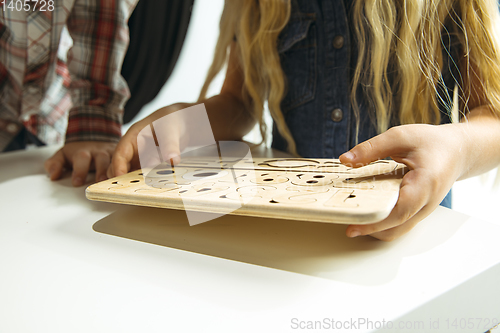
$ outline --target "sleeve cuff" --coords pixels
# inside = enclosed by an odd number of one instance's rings
[[[121,137],[121,122],[123,110],[116,110],[112,112],[105,112],[102,108],[84,107],[79,108],[74,108],[70,110],[66,135],[66,142],[91,141],[118,142]]]

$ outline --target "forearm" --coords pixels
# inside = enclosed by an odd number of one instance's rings
[[[461,148],[458,153],[463,157],[462,171],[458,180],[464,179],[478,175],[488,171],[500,165],[500,118],[494,115],[492,111],[486,107],[477,107],[470,112],[468,116],[468,121],[453,125],[451,126],[456,126],[457,134],[461,139]]]
[[[237,141],[242,139],[254,126],[256,122],[251,113],[242,101],[238,98],[229,93],[222,93],[200,102],[204,103],[208,116],[213,134],[216,141]],[[177,103],[163,108],[153,113],[143,120],[136,130],[139,131],[147,124],[149,124],[169,114],[195,105],[200,103]]]
[[[252,115],[251,111],[246,108],[244,103],[236,97],[227,93],[214,96],[204,101],[214,136],[216,141],[231,141],[242,140],[243,136],[250,132],[257,122]]]

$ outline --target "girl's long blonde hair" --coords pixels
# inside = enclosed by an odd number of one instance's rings
[[[439,110],[439,104],[444,105],[450,114],[454,103],[437,92],[446,88],[442,76],[443,64],[443,31],[450,21],[455,29],[447,32],[460,40],[461,58],[458,64],[450,64],[460,69],[461,77],[455,78],[460,96],[460,108],[462,115],[466,115],[470,96],[475,96],[491,107],[500,116],[500,46],[497,34],[500,15],[497,0],[354,0],[351,17],[358,50],[358,56],[352,81],[351,100],[359,128],[359,106],[356,96],[358,89],[362,89],[373,110],[378,132],[382,134],[396,120],[401,124],[420,123],[439,124],[442,116]],[[297,154],[294,140],[286,124],[280,106],[286,90],[286,79],[281,68],[277,45],[278,37],[290,18],[291,8],[290,0],[226,0],[224,11],[220,23],[220,34],[213,61],[200,95],[200,100],[205,98],[209,86],[215,76],[223,69],[228,57],[230,44],[236,36],[241,56],[241,64],[244,74],[244,93],[255,117],[259,122],[263,141],[266,135],[266,128],[263,118],[264,105],[266,101],[278,131],[287,142],[289,152]],[[472,87],[468,78],[474,76],[479,77],[482,87]]]

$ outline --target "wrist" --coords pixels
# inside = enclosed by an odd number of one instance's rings
[[[461,149],[460,154],[462,162],[461,172],[458,180],[460,180],[475,176],[488,171],[496,167],[500,164],[500,121],[496,116],[492,116],[491,112],[485,112],[484,108],[478,108],[471,111],[467,120],[459,124],[453,124],[456,131],[454,136],[461,143]]]
[[[456,176],[456,180],[465,179],[469,173],[471,169],[471,163],[470,165],[472,151],[474,151],[473,142],[470,136],[469,129],[466,124],[462,123],[455,124],[449,125],[452,130],[450,136],[455,145],[454,153],[456,157],[456,167],[457,171]]]

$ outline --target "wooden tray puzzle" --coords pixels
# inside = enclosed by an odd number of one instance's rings
[[[401,181],[406,169],[404,165],[388,160],[380,160],[363,167],[354,169],[344,166],[336,159],[308,159],[288,158],[280,159],[258,158],[233,160],[196,157],[183,159],[181,163],[173,167],[168,164],[163,164],[151,170],[139,170],[89,186],[86,191],[87,199],[134,205],[187,210],[191,211],[242,215],[333,223],[355,223],[360,224],[377,222],[387,217],[397,201]]]

